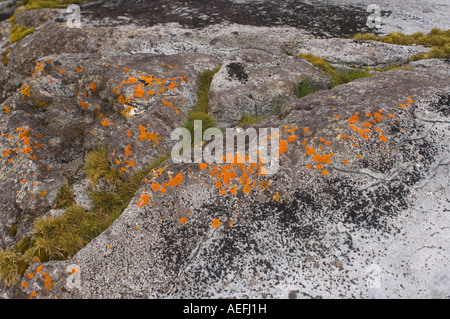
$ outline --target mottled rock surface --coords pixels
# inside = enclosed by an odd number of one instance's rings
[[[301,105],[291,105],[292,111],[283,118],[270,117],[258,127],[278,127],[282,133],[283,153],[280,160],[280,169],[274,176],[263,176],[261,166],[227,164],[204,166],[198,164],[168,165],[160,177],[150,176],[150,181],[140,189],[132,203],[111,227],[82,250],[70,261],[44,264],[42,269],[52,278],[53,289],[45,291],[41,278],[32,279],[24,291],[28,294],[39,287],[38,296],[72,298],[206,298],[241,297],[262,298],[315,297],[354,298],[397,297],[446,298],[449,292],[448,233],[449,142],[448,119],[449,74],[439,76],[431,72],[394,71],[363,79],[306,97],[304,104],[314,103],[312,109],[304,110]],[[80,288],[68,289],[67,280],[71,273],[70,265],[76,265],[82,279]],[[164,183],[172,179],[177,181],[163,193],[152,185]],[[35,272],[37,265],[30,268],[29,272]]]
[[[7,52],[0,71],[0,248],[15,246],[24,236],[31,236],[36,218],[61,215],[65,212],[52,206],[62,185],[70,184],[76,203],[88,211],[93,206],[88,193],[108,189],[111,185],[101,179],[95,186],[87,179],[83,168],[88,152],[105,146],[110,164],[123,175],[132,175],[172,148],[171,131],[185,124],[188,114],[197,104],[197,78],[201,72],[222,67],[213,77],[209,94],[209,113],[222,128],[236,125],[245,114],[264,119],[253,127],[270,136],[263,128],[280,129],[280,169],[273,175],[266,175],[265,158],[258,158],[258,163],[176,164],[169,160],[143,180],[133,200],[115,223],[69,260],[31,264],[19,285],[11,288],[0,283],[0,298],[36,298],[357,298],[449,298],[449,167],[450,65],[448,60],[426,60],[409,63],[409,70],[382,72],[329,90],[330,76],[299,57],[297,53],[312,53],[325,59],[337,69],[381,67],[408,62],[409,56],[429,49],[349,40],[356,32],[374,31],[383,34],[396,30],[428,32],[433,26],[448,29],[448,2],[441,0],[423,2],[362,0],[356,4],[346,0],[274,1],[158,1],[103,1],[81,4],[82,28],[67,28],[65,9],[44,9],[16,13],[15,22],[36,31],[11,45],[9,11],[0,11],[0,53]],[[382,10],[382,28],[375,30],[367,28],[367,4],[379,3]],[[296,88],[304,79],[314,83],[319,91],[297,99]],[[233,153],[232,160],[246,158]]]

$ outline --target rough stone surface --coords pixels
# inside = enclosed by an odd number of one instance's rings
[[[257,117],[267,117],[276,113],[277,108],[280,109],[288,98],[295,95],[296,85],[307,79],[318,88],[327,89],[329,86],[330,78],[301,58],[289,56],[274,56],[263,51],[253,50],[243,50],[232,54],[227,60],[223,61],[223,65],[212,81],[209,95],[210,113],[217,121],[220,127],[236,126],[244,115],[249,115]]]
[[[88,209],[92,208],[88,192],[112,190],[105,177],[92,186],[83,169],[87,153],[104,145],[111,165],[123,174],[134,174],[171,149],[170,132],[184,125],[188,114],[197,103],[197,77],[203,70],[223,66],[213,79],[210,92],[210,113],[222,127],[236,125],[245,114],[266,118],[255,126],[267,141],[266,127],[280,129],[280,169],[273,175],[265,175],[264,157],[258,158],[258,165],[233,163],[214,165],[164,163],[144,180],[130,204],[114,224],[69,260],[30,265],[19,285],[9,288],[0,283],[0,298],[332,298],[450,298],[449,231],[449,171],[450,61],[427,60],[410,63],[410,70],[384,72],[328,90],[329,76],[296,55],[301,52],[312,52],[339,68],[374,68],[407,61],[410,56],[425,49],[348,40],[357,32],[427,32],[433,27],[448,29],[449,1],[431,0],[426,2],[362,0],[357,3],[344,0],[274,1],[229,0],[193,1],[151,1],[101,1],[81,4],[83,27],[71,29],[66,26],[64,10],[45,9],[18,13],[15,21],[37,30],[14,44],[9,43],[11,11],[0,11],[0,49],[7,50],[10,61],[0,68],[0,248],[15,246],[24,236],[32,236],[35,218],[57,216],[65,212],[51,208],[62,185],[71,185],[77,203]],[[382,10],[382,27],[376,31],[367,28],[367,4],[379,3]],[[306,79],[314,81],[321,90],[300,99],[295,96],[295,85]]]
[[[296,104],[284,118],[272,117],[260,123],[259,127],[278,127],[287,146],[280,160],[280,169],[274,176],[262,176],[260,168],[236,165],[202,166],[198,164],[168,165],[163,174],[153,178],[141,188],[128,208],[111,227],[82,250],[70,261],[44,264],[42,270],[49,274],[54,285],[50,291],[45,290],[39,277],[28,282],[27,294],[41,286],[37,296],[71,298],[222,298],[226,297],[279,298],[298,297],[353,298],[396,297],[444,298],[449,296],[448,229],[449,146],[448,115],[449,74],[439,76],[429,72],[390,71],[304,98],[319,103],[307,110]],[[81,288],[67,289],[68,265],[77,265],[82,279]],[[184,178],[162,193],[152,188],[153,184],[166,182],[179,174]],[[330,156],[330,161],[315,158],[317,154]],[[315,155],[308,155],[307,148],[315,148]],[[37,265],[30,268],[28,272],[35,272]]]

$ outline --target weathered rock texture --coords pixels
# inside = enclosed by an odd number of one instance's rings
[[[259,163],[177,164],[167,160],[143,182],[131,203],[113,225],[69,260],[30,265],[20,285],[9,289],[0,285],[1,297],[74,298],[303,298],[316,297],[339,298],[401,297],[446,298],[450,296],[448,189],[449,177],[450,68],[448,61],[429,60],[410,63],[410,70],[385,72],[328,90],[330,77],[295,55],[312,51],[337,67],[379,67],[402,62],[425,49],[340,39],[367,30],[365,6],[352,7],[336,0],[307,2],[243,1],[208,1],[200,6],[194,1],[140,1],[131,7],[125,0],[82,5],[83,28],[68,29],[61,10],[39,10],[17,14],[16,20],[37,31],[11,45],[7,23],[0,22],[1,50],[8,49],[8,62],[0,70],[0,248],[12,246],[31,232],[37,217],[61,215],[64,211],[52,209],[57,193],[64,183],[72,186],[76,203],[90,210],[89,190],[107,187],[87,181],[83,166],[88,152],[104,145],[111,165],[123,174],[134,174],[172,148],[171,131],[185,124],[187,116],[197,103],[197,78],[201,72],[222,66],[212,79],[208,110],[222,127],[236,125],[245,114],[266,118],[255,127],[280,129],[280,168],[274,176],[265,174],[264,158],[258,158]],[[299,99],[295,95],[295,86],[306,78],[322,90]],[[390,19],[389,28],[403,24],[397,13],[384,8],[383,16]],[[408,24],[408,31],[426,31],[432,18]],[[241,159],[242,155],[229,154],[232,160]]]

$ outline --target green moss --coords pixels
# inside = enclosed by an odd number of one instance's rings
[[[256,116],[252,116],[248,114],[244,114],[241,119],[238,125],[241,126],[251,125],[260,122],[262,119],[262,117]]]
[[[72,189],[69,184],[66,184],[61,187],[53,204],[52,208],[56,209],[60,209],[69,207],[74,205],[75,204],[75,200]]]
[[[16,246],[16,249],[22,254],[23,254],[27,251],[31,244],[31,237],[23,237]]]
[[[212,70],[205,70],[198,75],[197,82],[198,89],[197,94],[198,98],[197,103],[193,110],[189,114],[186,122],[184,126],[186,128],[190,131],[192,138],[194,133],[194,120],[202,120],[202,132],[209,128],[216,126],[215,120],[209,115],[209,92],[211,83],[214,75],[221,69],[221,64],[218,67]]]
[[[10,61],[10,58],[9,60],[8,55],[11,50],[10,48],[9,48],[4,51],[3,50],[2,57],[2,64],[5,66],[7,66]]]
[[[345,72],[339,72],[334,69],[328,62],[321,58],[308,53],[309,54],[300,54],[299,56],[305,59],[316,67],[322,70],[326,73],[331,76],[331,81],[330,85],[332,88],[338,85],[348,83],[355,80],[359,78],[368,77],[372,75],[366,70],[352,70]],[[310,84],[307,83],[299,89],[296,89],[300,91],[297,96],[301,95],[305,96],[313,91]]]
[[[12,237],[15,237],[17,233],[18,224],[14,224],[10,229],[9,232]]]
[[[441,30],[437,28],[434,28],[427,34],[419,32],[409,35],[398,32],[394,32],[382,37],[379,37],[373,34],[363,34],[359,33],[354,36],[354,39],[359,40],[365,40],[378,41],[392,44],[405,45],[421,45],[432,48],[429,52],[414,55],[409,59],[412,61],[423,59],[437,58],[438,59],[445,59],[450,58],[450,30]]]
[[[36,30],[33,28],[27,28],[27,27],[16,24],[15,23],[15,17],[14,15],[9,19],[11,26],[10,33],[11,31],[10,42],[11,44],[16,42],[20,40],[26,36],[34,32]],[[16,13],[18,12],[17,10]]]
[[[62,8],[66,7],[70,4],[76,4],[87,1],[93,1],[91,0],[21,0],[23,1],[15,6],[18,7],[24,5],[25,5],[25,9],[29,10],[31,9],[52,8]]]
[[[310,79],[307,79],[299,83],[296,83],[295,87],[295,91],[297,98],[301,98],[306,96],[317,91],[318,90],[313,84]]]

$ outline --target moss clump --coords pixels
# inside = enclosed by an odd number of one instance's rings
[[[14,15],[9,19],[11,26],[10,33],[11,31],[10,42],[11,44],[16,42],[20,40],[26,36],[34,32],[36,30],[33,28],[28,28],[24,26],[19,25],[15,23],[15,17]]]
[[[7,66],[11,60],[8,57],[8,55],[11,50],[10,48],[9,48],[4,51],[3,50],[2,57],[2,64],[5,66]]]
[[[121,175],[110,165],[105,146],[88,154],[85,166],[89,172],[85,172],[93,182],[105,177],[115,187],[110,193],[104,192],[91,192],[91,198],[94,204],[94,210],[86,212],[82,207],[74,205],[72,201],[71,189],[67,184],[60,189],[60,205],[66,209],[65,213],[57,217],[41,218],[36,221],[32,237],[23,238],[14,248],[8,248],[0,251],[0,279],[9,285],[14,285],[25,272],[31,262],[45,262],[55,260],[63,260],[73,257],[77,252],[105,230],[119,217],[139,189],[142,181],[149,173],[168,159],[168,155],[161,156],[141,171],[131,176]]]
[[[241,119],[238,125],[241,126],[251,125],[260,122],[262,119],[262,117],[249,115],[250,114],[244,114]]]
[[[307,79],[299,83],[296,83],[295,88],[295,93],[297,98],[301,98],[317,91],[318,91],[317,87],[314,85],[310,79]]]
[[[434,58],[441,59],[445,59],[450,58],[450,30],[441,30],[437,28],[434,28],[427,34],[419,32],[409,35],[398,32],[394,32],[382,37],[379,37],[373,34],[363,34],[359,33],[354,36],[354,39],[359,40],[365,40],[378,41],[386,43],[402,45],[421,45],[432,48],[429,52],[415,54],[409,59],[412,61]]]
[[[18,281],[19,277],[19,267],[18,267],[20,260],[20,254],[13,249],[8,248],[0,251],[0,278],[6,286],[11,286],[15,285]]]
[[[211,83],[214,75],[221,69],[221,64],[218,67],[212,70],[205,70],[198,76],[197,83],[198,89],[197,94],[198,98],[197,103],[195,107],[189,114],[186,122],[184,126],[186,128],[190,131],[193,142],[194,126],[194,120],[202,120],[202,133],[207,129],[215,126],[216,124],[213,118],[209,114],[209,92]]]
[[[66,184],[61,187],[53,204],[52,208],[56,209],[60,209],[69,207],[75,205],[75,198],[73,194],[72,188],[67,184]]]
[[[11,236],[11,237],[15,237],[17,233],[18,225],[19,224],[15,224],[10,228],[9,232]]]
[[[91,0],[22,0],[22,2],[15,6],[18,7],[24,5],[27,10],[35,9],[48,8],[60,8],[67,7],[67,5],[72,4],[76,4],[87,1],[93,1]]]
[[[106,178],[108,182],[115,184],[120,180],[120,175],[118,171],[111,168],[111,164],[109,161],[107,152],[106,147],[102,147],[89,153],[85,162],[84,167],[87,177],[91,180],[93,184],[97,184],[100,177]]]
[[[322,70],[326,73],[331,76],[331,81],[330,85],[332,88],[338,85],[348,83],[355,80],[359,78],[367,77],[371,76],[370,72],[363,70],[352,70],[344,72],[339,72],[334,69],[330,64],[323,59],[315,56],[310,53],[306,54],[300,54],[299,56],[305,59],[316,67]],[[308,94],[313,92],[309,84],[305,84],[305,87],[301,86],[299,94],[297,96],[301,95],[305,96]]]

